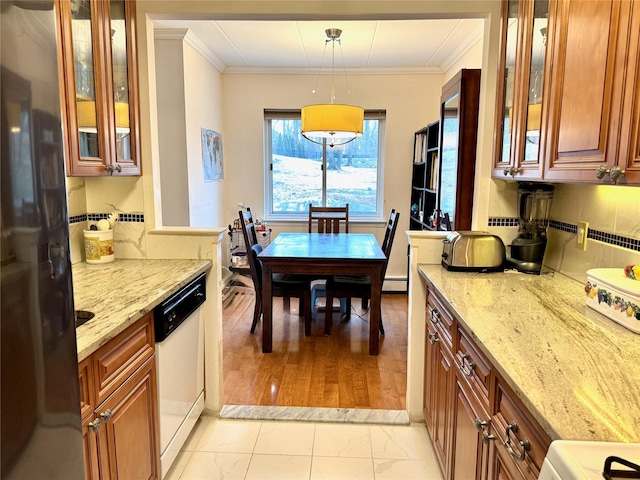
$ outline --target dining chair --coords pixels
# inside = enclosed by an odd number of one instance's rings
[[[300,299],[299,315],[304,316],[305,334],[308,337],[311,333],[311,313],[310,290],[310,281],[308,277],[296,275],[273,274],[272,279],[272,297],[292,297]],[[258,321],[262,313],[263,304],[262,293],[262,265],[258,257],[263,249],[262,245],[258,244],[252,246],[249,252],[249,263],[255,291],[255,303],[253,320],[250,332],[254,333]]]
[[[316,207],[309,203],[309,213],[308,230],[310,234],[315,230],[319,233],[340,233],[340,225],[342,221],[344,233],[348,233],[348,217],[349,205],[348,203],[343,207]],[[325,298],[325,279],[316,279],[312,284],[311,299],[311,309],[315,308],[318,298]],[[340,313],[346,314],[346,299],[340,298]],[[331,304],[326,303],[327,306]]]
[[[349,205],[348,203],[343,207],[319,207],[309,204],[309,215],[308,230],[310,234],[315,230],[319,233],[340,233],[340,226],[343,225],[344,233],[349,233]],[[316,227],[314,230],[314,224]]]
[[[370,300],[371,294],[371,276],[332,276],[327,279],[325,287],[326,291],[326,301],[328,306],[333,302],[333,298],[342,297],[346,299],[346,310],[345,319],[349,321],[351,312],[351,298],[360,298],[364,300]],[[400,215],[400,213],[392,209],[386,226],[385,234],[381,248],[386,258],[381,273],[381,284],[384,280],[390,255]],[[325,323],[324,334],[329,336],[332,324],[332,312],[330,308],[325,311]],[[382,315],[380,315],[380,331],[383,336],[385,334],[382,319]]]

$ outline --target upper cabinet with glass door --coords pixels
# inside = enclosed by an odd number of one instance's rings
[[[543,163],[540,154],[541,125],[549,1],[545,0],[510,0],[504,2],[502,32],[503,46],[500,64],[499,87],[497,100],[498,110],[496,117],[496,140],[493,177],[500,178],[538,180],[542,178]]]
[[[68,176],[140,175],[137,64],[135,44],[135,3],[131,0],[58,0],[62,54],[65,84],[66,118],[68,129]]]

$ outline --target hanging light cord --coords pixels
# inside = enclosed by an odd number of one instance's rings
[[[345,80],[347,90],[347,94],[350,99],[350,89],[342,47],[340,37],[340,33],[336,34],[327,29],[326,33],[328,37],[325,41],[325,44],[318,72],[312,93],[315,94],[317,91],[317,87],[324,62],[327,46],[331,41],[332,45],[332,53],[331,76],[331,92],[330,103],[334,105],[335,99],[335,43],[338,42],[340,49],[340,54],[342,61],[343,73]]]

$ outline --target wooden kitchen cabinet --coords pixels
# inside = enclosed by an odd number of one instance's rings
[[[454,373],[452,369],[453,357],[451,352],[452,344],[451,329],[452,320],[448,313],[444,311],[440,302],[433,294],[429,294],[427,299],[426,322],[427,336],[425,340],[429,355],[425,359],[425,379],[423,403],[426,425],[432,440],[438,461],[442,472],[448,472],[450,465],[450,451],[451,417]]]
[[[57,0],[61,64],[61,76],[64,85],[62,94],[67,136],[66,148],[67,174],[73,176],[140,175],[140,165],[137,63],[135,25],[135,0]]]
[[[426,310],[425,362],[423,408],[426,426],[432,441],[441,470],[445,479],[536,479],[551,441],[497,372],[491,363],[478,347],[472,337],[449,311],[446,301],[433,292],[428,290]],[[504,446],[508,430],[511,453]],[[521,441],[529,448],[523,453]]]
[[[549,0],[503,0],[503,11],[501,28],[502,46],[498,79],[497,109],[495,129],[494,166],[492,174],[493,178],[524,180],[538,180],[542,179],[543,163],[540,153],[541,119],[543,96],[543,85],[546,72],[545,62],[548,26],[547,28]]]
[[[506,383],[500,376],[496,374],[494,383],[493,398],[493,414],[491,420],[491,433],[496,439],[490,443],[489,460],[489,478],[498,478],[501,471],[509,472],[507,478],[530,480],[537,479],[551,441],[550,437],[546,434]]]
[[[544,176],[547,181],[580,181],[594,183],[601,181],[595,175],[601,166],[603,174],[617,166],[619,145],[623,139],[621,135],[621,121],[624,103],[633,99],[624,99],[624,84],[629,43],[631,34],[629,21],[631,10],[638,7],[632,2],[622,2],[615,0],[563,0],[552,3],[549,28],[549,59],[553,66],[553,75],[549,76],[549,84],[544,101],[548,105],[547,134],[543,139],[546,160]]]
[[[158,478],[160,470],[156,376],[152,314],[148,314],[79,364],[82,420],[85,450],[85,470],[87,479],[124,479],[128,478],[151,479]]]

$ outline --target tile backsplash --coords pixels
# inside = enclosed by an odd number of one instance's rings
[[[545,254],[545,265],[581,282],[586,281],[586,271],[592,268],[622,268],[628,264],[640,264],[640,187],[560,184],[555,188],[548,234],[548,242]],[[512,216],[504,216],[504,209],[500,212],[502,216],[489,218],[488,229],[502,238],[507,246],[516,235],[517,231],[516,201],[517,181],[498,189],[502,203],[513,204]],[[577,221],[589,221],[589,228],[586,252],[576,247]]]
[[[69,210],[69,219],[71,258],[72,264],[84,261],[84,230],[99,220],[108,217],[110,213],[114,211],[118,213],[118,220],[114,228],[114,248],[116,258],[139,259],[146,258],[145,225],[145,220],[142,196],[136,192],[140,189],[139,179],[135,178],[126,178],[110,179],[67,177],[67,190]]]

